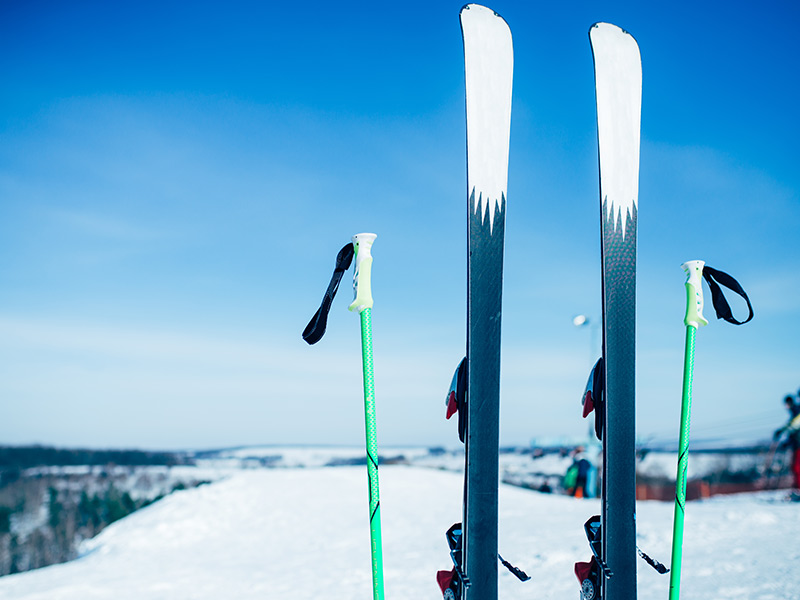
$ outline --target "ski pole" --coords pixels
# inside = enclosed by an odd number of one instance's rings
[[[684,359],[680,434],[679,441],[679,456],[677,473],[671,563],[669,600],[678,600],[679,594],[686,494],[691,403],[694,359],[695,337],[698,328],[708,324],[702,313],[703,305],[702,278],[704,261],[696,260],[684,263],[682,267],[687,274],[686,284],[687,300],[686,315],[684,321],[686,328],[686,341]]]
[[[371,311],[373,304],[371,289],[371,268],[372,264],[371,247],[377,236],[371,233],[362,233],[353,236],[352,241],[355,247],[356,259],[354,281],[355,298],[349,307],[349,311],[358,311],[360,315],[362,350],[362,360],[364,388],[366,443],[369,492],[370,527],[372,567],[373,595],[374,600],[384,600],[383,563],[380,512],[377,445],[373,361]]]

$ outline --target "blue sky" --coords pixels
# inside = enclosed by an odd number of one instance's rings
[[[0,5],[0,442],[167,448],[208,447],[261,443],[364,443],[358,318],[347,311],[349,284],[343,283],[322,342],[309,348],[299,335],[319,304],[338,249],[359,231],[374,231],[373,312],[379,443],[457,445],[454,423],[444,421],[444,394],[465,346],[466,197],[463,53],[457,3],[194,3],[4,2]],[[781,398],[800,389],[800,188],[797,111],[800,8],[789,2],[648,5],[640,2],[498,3],[489,5],[506,18],[514,35],[515,61],[505,258],[501,437],[505,444],[586,432],[579,400],[594,354],[591,329],[571,325],[577,313],[600,319],[598,175],[592,57],[587,32],[593,21],[610,21],[630,31],[639,42],[643,64],[642,146],[639,202],[637,420],[642,441],[677,438],[683,353],[684,261],[698,258],[737,277],[750,293],[757,317],[740,329],[716,320],[698,333],[693,410],[693,439],[766,438],[785,419]]]

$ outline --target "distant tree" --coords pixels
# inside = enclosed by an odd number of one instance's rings
[[[5,534],[9,534],[11,531],[11,522],[10,518],[13,513],[13,509],[9,507],[4,506],[0,506],[0,535]]]
[[[57,529],[61,520],[61,514],[63,510],[63,504],[58,501],[58,490],[53,487],[48,487],[48,499],[49,521],[50,527],[53,529]]]
[[[111,485],[108,489],[105,500],[105,511],[106,523],[109,524],[123,518],[135,510],[135,504],[130,496],[126,491],[123,495],[115,486]]]

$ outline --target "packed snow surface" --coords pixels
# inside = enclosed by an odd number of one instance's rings
[[[222,600],[371,599],[371,581],[366,473],[364,467],[347,466],[332,468],[262,469],[238,470],[211,484],[176,493],[116,523],[85,545],[82,557],[73,562],[0,579],[0,598],[11,600]],[[797,598],[800,569],[800,504],[781,501],[786,492],[772,492],[691,502],[687,507],[681,596],[683,600],[718,598],[778,600]],[[380,473],[386,599],[440,599],[434,573],[451,566],[444,533],[460,516],[463,478],[457,473],[407,466],[382,466]],[[587,518],[599,512],[599,501],[546,494],[500,485],[500,552],[533,578],[522,584],[500,566],[500,598],[562,600],[579,596],[572,565],[591,556],[581,527]],[[650,501],[638,502],[638,544],[647,553],[669,564],[673,505],[669,503]],[[639,599],[667,599],[669,580],[639,560]]]

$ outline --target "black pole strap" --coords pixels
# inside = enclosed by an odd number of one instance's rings
[[[660,574],[665,574],[669,572],[669,569],[662,564],[658,560],[654,559],[645,553],[636,545],[636,549],[639,555],[643,560]]]
[[[302,335],[304,340],[310,345],[314,344],[322,338],[326,329],[328,315],[333,300],[335,296],[344,273],[350,267],[354,254],[354,247],[352,243],[349,243],[339,251],[336,260],[336,265],[330,282],[324,296],[320,307],[314,315],[304,330]]]
[[[718,318],[723,319],[733,324],[740,325],[749,322],[753,317],[753,311],[751,303],[748,296],[740,284],[732,277],[728,274],[708,266],[703,266],[703,276],[709,286],[712,296],[712,302]],[[733,317],[732,311],[720,287],[721,285],[731,290],[743,298],[747,304],[749,312],[749,316],[744,321],[740,321]]]
[[[532,578],[519,568],[513,565],[507,561],[498,553],[498,558],[503,566],[504,566],[514,575],[521,581],[527,581]]]

